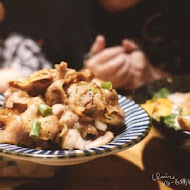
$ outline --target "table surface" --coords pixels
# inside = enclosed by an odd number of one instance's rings
[[[128,149],[120,152],[113,155],[100,158],[81,164],[69,166],[61,167],[54,177],[46,178],[17,178],[11,177],[0,178],[0,190],[26,190],[34,189],[47,190],[51,189],[60,190],[66,189],[81,190],[121,190],[125,189],[134,190],[156,190],[165,189],[163,190],[176,189],[190,189],[190,183],[185,184],[185,182],[190,182],[190,173],[187,169],[181,168],[180,164],[176,164],[176,160],[180,157],[172,153],[171,149],[167,145],[166,138],[154,127],[152,127],[147,137],[139,143]],[[179,180],[183,180],[183,183],[179,184]],[[30,167],[30,163],[26,164]],[[47,165],[42,167],[48,167]]]

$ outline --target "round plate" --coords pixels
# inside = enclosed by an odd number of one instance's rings
[[[142,86],[135,90],[132,97],[135,102],[139,104],[141,104],[145,102],[146,100],[151,99],[154,94],[154,93],[158,92],[161,88],[167,88],[171,93],[180,92],[190,92],[190,84],[189,86],[190,80],[190,76],[175,76],[171,77],[165,78],[151,82],[148,83]],[[152,118],[152,122],[154,126],[158,128],[158,129],[169,137],[171,136],[171,138],[172,138],[177,135],[178,137],[180,136],[184,137],[186,135],[189,139],[190,137],[190,132],[184,131],[180,129],[172,127],[154,119],[155,118]]]
[[[120,134],[116,135],[112,141],[108,144],[97,148],[93,148],[84,150],[39,150],[19,147],[19,146],[7,144],[0,144],[0,155],[11,157],[15,159],[26,160],[42,164],[51,165],[69,165],[81,163],[100,157],[106,156],[120,151],[128,148],[138,143],[147,136],[150,130],[150,120],[149,116],[146,111],[133,101],[123,96],[119,95],[119,104],[124,111],[126,116],[125,121],[126,128]],[[2,104],[4,99],[3,95],[0,95],[0,104]]]

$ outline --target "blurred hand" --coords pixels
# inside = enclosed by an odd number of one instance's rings
[[[7,88],[8,87],[7,84],[8,81],[16,79],[19,75],[20,76],[19,72],[13,69],[8,68],[4,69],[0,69],[0,93],[6,92],[5,91]]]
[[[127,55],[128,59],[129,60],[125,62],[125,65],[129,65],[128,66],[127,70],[123,71],[125,77],[124,77],[120,87],[127,89],[134,89],[150,81],[155,80],[168,76],[168,74],[159,69],[152,66],[146,56],[143,51],[139,50],[135,51],[134,51],[129,55]]]
[[[84,62],[84,67],[90,69],[95,72],[97,77],[105,81],[111,81],[114,87],[115,88],[119,88],[132,89],[136,88],[145,83],[152,80],[161,78],[167,75],[167,74],[158,69],[154,68],[149,62],[146,56],[139,48],[137,44],[130,40],[126,39],[123,40],[121,46],[117,46],[109,48],[105,48],[106,44],[106,39],[102,36],[97,36],[97,37],[91,48],[89,52],[93,56],[89,59]]]
[[[96,39],[91,48],[89,52],[90,55],[94,55],[89,59],[84,61],[84,67],[89,69],[96,73],[96,76],[101,79],[106,81],[110,81],[113,83],[114,87],[116,87],[120,86],[120,83],[119,85],[115,76],[114,76],[116,73],[116,71],[120,73],[123,68],[123,67],[125,64],[125,49],[122,45],[109,48],[105,48],[106,44],[105,38],[103,36],[99,35]]]
[[[99,52],[105,48],[106,46],[106,41],[104,37],[105,36],[99,35],[98,35],[95,40],[95,41],[92,45],[89,52],[90,55],[93,55]]]

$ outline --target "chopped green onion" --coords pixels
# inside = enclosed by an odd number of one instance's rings
[[[52,113],[52,107],[51,107],[44,103],[40,103],[42,104],[39,104],[38,108],[40,113],[42,116],[46,116]]]
[[[29,136],[35,138],[39,137],[40,135],[41,123],[37,121],[33,121],[31,130]]]
[[[97,93],[97,89],[95,87],[91,87],[90,91],[91,89],[93,93],[96,94]]]
[[[102,86],[101,87],[105,89],[111,90],[112,88],[112,83],[110,82],[102,82]]]
[[[152,96],[152,101],[154,101],[159,98],[167,98],[169,94],[170,96],[171,92],[166,88],[161,88],[158,92],[154,93],[153,98]]]
[[[178,123],[177,119],[178,115],[174,114],[167,116],[162,116],[160,117],[160,121],[166,125],[174,128],[180,129],[179,123]]]

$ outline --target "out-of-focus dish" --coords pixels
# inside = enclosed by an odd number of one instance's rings
[[[119,95],[118,97],[118,101],[121,108],[125,114],[125,118],[124,122],[127,127],[120,133],[115,135],[114,139],[109,143],[107,145],[103,145],[99,147],[82,150],[40,150],[20,147],[16,145],[12,145],[8,144],[0,143],[0,155],[13,158],[15,159],[32,161],[32,162],[49,165],[70,165],[82,163],[96,158],[106,156],[120,151],[128,148],[138,143],[147,136],[150,130],[150,118],[147,112],[137,104],[133,101],[123,96]],[[0,103],[3,103],[4,99],[4,95],[0,95]]]
[[[190,97],[190,86],[189,84],[190,80],[190,76],[177,76],[175,77],[170,77],[151,82],[147,83],[147,84],[142,86],[134,91],[133,98],[135,102],[142,105],[147,111],[151,117],[154,124],[164,129],[165,130],[169,130],[170,132],[176,130],[180,133],[188,133],[186,130],[190,130],[184,126],[179,127],[178,120],[179,115],[179,122],[183,122],[185,118],[182,118],[185,114],[187,118],[190,113],[189,99]]]
[[[67,68],[67,63],[63,62],[62,63],[55,65],[55,69],[43,69],[34,73],[27,78],[20,78],[14,81],[8,82],[9,88],[5,93],[5,97],[3,106],[0,110],[0,143],[4,143],[23,146],[24,147],[42,149],[67,149],[69,150],[78,149],[82,150],[90,148],[95,148],[109,143],[114,137],[114,132],[122,131],[122,127],[125,127],[124,122],[125,115],[118,103],[118,97],[117,93],[112,87],[112,83],[99,80],[95,76],[90,70],[84,70],[77,72],[76,70]]]
[[[179,168],[190,168],[189,166],[190,148],[190,132],[185,131],[175,127],[172,127],[166,123],[158,121],[159,120],[152,118],[152,123],[165,137],[166,144],[169,148],[168,150],[175,155],[177,154],[180,155],[175,161]],[[145,100],[150,100],[156,92],[163,88],[167,88],[171,93],[181,92],[179,93],[186,93],[190,92],[190,76],[173,76],[175,77],[170,77],[150,82],[142,86],[134,91],[133,98],[134,101],[139,104],[143,104],[147,101]],[[163,100],[165,101],[164,110],[161,114],[168,114],[168,107],[170,107],[171,103],[169,103],[169,106],[166,106],[168,102],[168,101]]]
[[[152,118],[164,124],[177,130],[183,130],[185,133],[190,132],[190,92],[186,92],[186,93],[182,92],[178,92],[172,93],[166,88],[161,88],[159,91],[154,93],[152,98],[150,100],[146,100],[145,104],[141,104],[141,105],[149,114]]]

